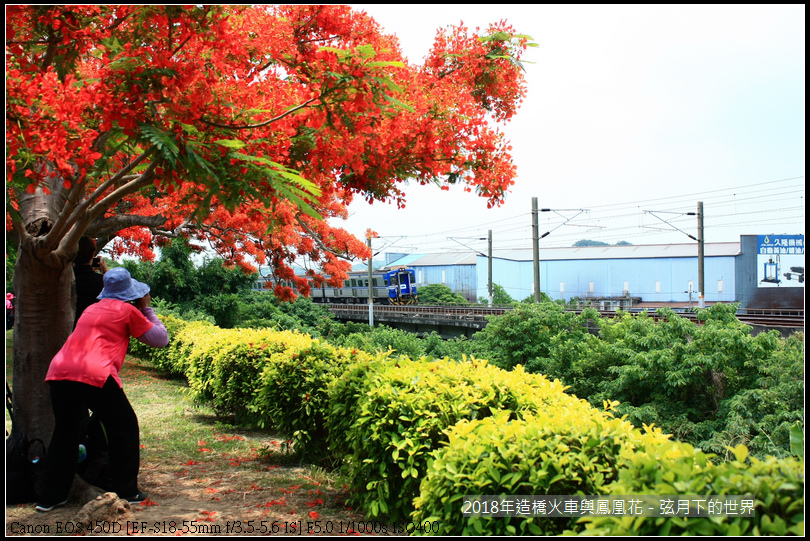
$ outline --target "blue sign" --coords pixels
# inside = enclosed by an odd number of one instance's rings
[[[804,235],[772,235],[757,235],[757,275],[758,287],[762,288],[779,287],[804,287]]]
[[[757,250],[759,255],[804,255],[804,235],[757,235]]]

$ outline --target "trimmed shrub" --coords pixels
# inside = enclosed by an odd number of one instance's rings
[[[169,336],[169,344],[164,348],[155,348],[144,344],[133,338],[130,341],[129,353],[139,358],[150,361],[161,376],[175,378],[185,378],[187,369],[186,354],[190,339],[202,329],[215,329],[211,323],[197,322],[190,323],[171,315],[160,315],[160,319],[166,328]]]
[[[621,495],[641,494],[654,495],[751,495],[755,498],[754,516],[700,517],[615,517],[607,516],[581,518],[585,535],[691,535],[728,536],[751,535],[804,535],[804,460],[768,458],[763,461],[748,457],[748,449],[742,444],[733,449],[734,460],[715,465],[709,460],[712,456],[695,450],[691,445],[672,442],[664,446],[641,449],[626,458],[619,473],[618,479],[607,488],[612,494]],[[673,447],[681,448],[680,456],[661,456]]]
[[[447,440],[446,430],[460,421],[484,418],[503,410],[509,410],[511,418],[546,409],[566,408],[584,415],[592,409],[587,403],[565,394],[560,381],[552,382],[540,375],[526,374],[520,366],[510,373],[489,365],[484,361],[456,362],[450,359],[413,361],[402,359],[356,366],[330,388],[332,408],[330,418],[338,423],[329,428],[330,436],[344,441],[334,441],[331,448],[344,454],[344,471],[353,492],[352,501],[372,517],[386,515],[393,520],[404,519],[413,509],[413,501],[418,493],[420,480],[425,476],[431,452]]]
[[[364,363],[371,359],[370,355],[362,351],[333,347],[326,343],[315,340],[310,343],[301,343],[273,354],[264,365],[259,380],[256,384],[257,392],[249,408],[260,416],[259,426],[272,422],[275,428],[292,437],[293,448],[304,457],[315,461],[328,460],[328,440],[326,419],[329,413],[329,397],[327,391],[328,383],[344,372],[350,364],[357,362]]]
[[[483,495],[601,495],[607,492],[606,486],[617,478],[618,467],[632,450],[665,443],[668,437],[659,431],[642,432],[628,423],[593,408],[571,408],[561,404],[524,415],[523,419],[510,419],[509,412],[503,412],[486,419],[474,421],[462,421],[449,430],[447,443],[434,453],[435,458],[422,482],[412,518],[415,523],[438,522],[443,535],[513,535],[517,534],[556,535],[574,527],[577,518],[536,516],[530,517],[464,517],[461,512],[464,496]]]
[[[273,355],[286,350],[307,347],[313,342],[311,337],[288,331],[277,332],[268,330],[240,329],[221,330],[217,328],[214,332],[197,334],[189,355],[189,364],[187,375],[192,396],[199,402],[209,403],[220,415],[234,415],[237,421],[250,425],[270,426],[270,420],[264,413],[251,406],[254,394],[258,389],[261,374]]]
[[[603,412],[568,394],[560,381],[528,373],[520,365],[508,372],[479,360],[391,358],[393,350],[375,354],[334,346],[295,332],[247,329],[223,330],[204,322],[188,323],[163,315],[171,337],[170,347],[159,349],[133,344],[132,353],[151,360],[166,375],[186,375],[195,400],[210,403],[219,414],[234,415],[239,423],[275,428],[292,437],[296,448],[309,458],[341,460],[354,504],[370,516],[395,520],[439,521],[445,534],[676,534],[727,535],[750,534],[803,534],[804,460],[752,459],[743,445],[729,448],[732,461],[715,465],[711,456],[687,444],[671,442],[659,429],[639,431],[624,418],[614,419],[611,414],[625,406],[612,401]],[[757,501],[755,517],[700,518],[588,517],[575,520],[564,518],[463,518],[459,498],[475,494],[542,495],[753,495]],[[779,430],[799,432],[792,413],[803,409],[803,394],[795,389],[803,377],[803,345],[799,339],[786,342],[769,363],[751,371],[751,359],[774,348],[772,335],[749,339],[725,334],[709,320],[702,331],[674,318],[663,327],[672,334],[696,335],[692,341],[668,347],[676,357],[690,352],[700,363],[684,363],[676,374],[689,384],[711,362],[708,335],[728,338],[723,377],[728,386],[735,389],[755,380],[760,395],[740,393],[731,411],[744,421],[752,407],[768,397],[787,405],[769,408],[765,419]],[[653,327],[644,319],[632,322],[646,367],[655,368],[665,357],[666,344],[647,331]],[[634,371],[623,371],[624,388],[656,395]],[[628,337],[600,343],[614,355],[631,345]],[[673,380],[666,385],[694,390],[690,396],[701,396],[700,385],[683,385]],[[770,425],[756,428],[767,437]],[[784,436],[799,442],[800,435]]]
[[[506,413],[484,420],[460,423],[450,430],[447,445],[437,452],[422,484],[412,517],[414,523],[439,523],[443,535],[508,535],[521,534],[548,535],[580,533],[587,535],[681,535],[804,534],[803,502],[803,462],[792,459],[746,460],[748,453],[744,446],[735,447],[736,460],[714,466],[711,455],[696,450],[690,445],[671,441],[659,429],[642,432],[623,420],[611,419],[595,410],[586,419],[557,408],[516,420],[510,419]],[[754,516],[702,517],[652,517],[596,515],[579,518],[525,517],[464,517],[461,512],[463,496],[488,495],[673,495],[698,496],[751,495],[756,500]]]

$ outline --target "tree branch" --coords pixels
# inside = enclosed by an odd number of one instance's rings
[[[117,234],[122,229],[140,226],[149,227],[153,232],[155,228],[165,222],[166,218],[161,215],[147,217],[141,216],[132,216],[128,215],[126,216],[98,219],[89,225],[85,234],[96,238],[97,244],[97,251],[101,251]],[[114,223],[117,218],[124,218],[124,220]]]
[[[42,59],[42,64],[41,68],[44,73],[47,69],[49,65],[50,66],[56,54],[56,49],[58,44],[61,39],[60,37],[54,34],[52,27],[49,27],[48,44],[45,54]]]
[[[136,158],[115,175],[103,183],[88,197],[88,201],[91,201],[100,196],[108,188],[121,180],[131,171],[148,157],[156,152],[156,148],[154,146]]]
[[[80,202],[81,197],[84,193],[85,184],[82,182],[74,182],[68,195],[67,200],[62,211],[58,213],[57,218],[51,230],[46,236],[46,242],[51,242],[56,245],[61,239],[66,229],[70,226],[73,215]]]
[[[126,183],[88,209],[87,213],[90,221],[94,220],[108,210],[114,204],[124,197],[133,193],[152,182],[155,176],[154,171],[157,167],[158,161],[151,162],[146,171],[135,180]]]
[[[65,230],[70,230],[68,235],[77,239],[81,234],[73,231],[73,227],[81,220],[82,216],[86,217],[85,223],[91,222],[98,214],[91,216],[87,212],[91,207],[95,199],[101,196],[106,189],[123,179],[127,178],[127,174],[150,155],[156,151],[154,146],[146,152],[142,154],[123,168],[115,175],[96,188],[93,193],[89,196],[81,203],[77,205],[69,215],[65,212],[60,213],[54,228],[48,235],[44,241],[49,242],[58,243]],[[110,207],[114,201],[109,203]],[[140,177],[133,177],[134,180]]]
[[[108,210],[111,206],[127,195],[134,193],[142,187],[152,182],[154,178],[154,170],[159,162],[152,162],[144,173],[135,179],[123,185],[94,205],[90,206],[92,199],[86,200],[74,213],[76,218],[68,233],[64,238],[56,252],[62,252],[63,254],[67,251],[67,247],[74,246],[78,243],[80,237],[86,233],[87,226]]]
[[[321,250],[341,259],[348,261],[352,261],[352,259],[348,254],[342,254],[335,251],[325,245],[317,233],[312,230],[299,216],[296,216],[296,222],[305,230],[315,243],[319,246]]]
[[[261,123],[252,125],[245,125],[241,126],[222,124],[206,120],[201,118],[200,121],[207,125],[227,129],[254,129],[266,126],[273,122],[280,120],[296,111],[305,107],[314,101],[319,100],[321,97],[315,97],[293,108],[278,116]]]
[[[167,221],[167,218],[161,215],[146,216],[134,215],[121,215],[113,217],[99,218],[91,223],[86,232],[98,237],[111,236],[121,230],[132,227],[147,227],[151,229],[161,226]]]

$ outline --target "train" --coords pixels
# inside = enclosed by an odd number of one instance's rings
[[[413,269],[401,266],[386,268],[372,272],[372,287],[373,303],[378,304],[405,305],[418,304],[418,292],[416,284],[416,274]],[[369,297],[369,279],[367,271],[352,271],[344,282],[343,287],[330,287],[325,285],[319,288],[312,288],[310,298],[317,303],[362,304],[367,304]]]

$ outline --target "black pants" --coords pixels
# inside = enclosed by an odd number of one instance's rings
[[[52,505],[66,500],[77,469],[81,424],[90,408],[104,425],[109,443],[110,466],[114,491],[122,498],[130,497],[138,492],[137,480],[139,469],[140,455],[139,427],[137,417],[123,391],[111,375],[102,388],[71,381],[49,381],[51,400],[55,418],[55,428],[47,454],[43,492],[40,496],[40,504]]]

